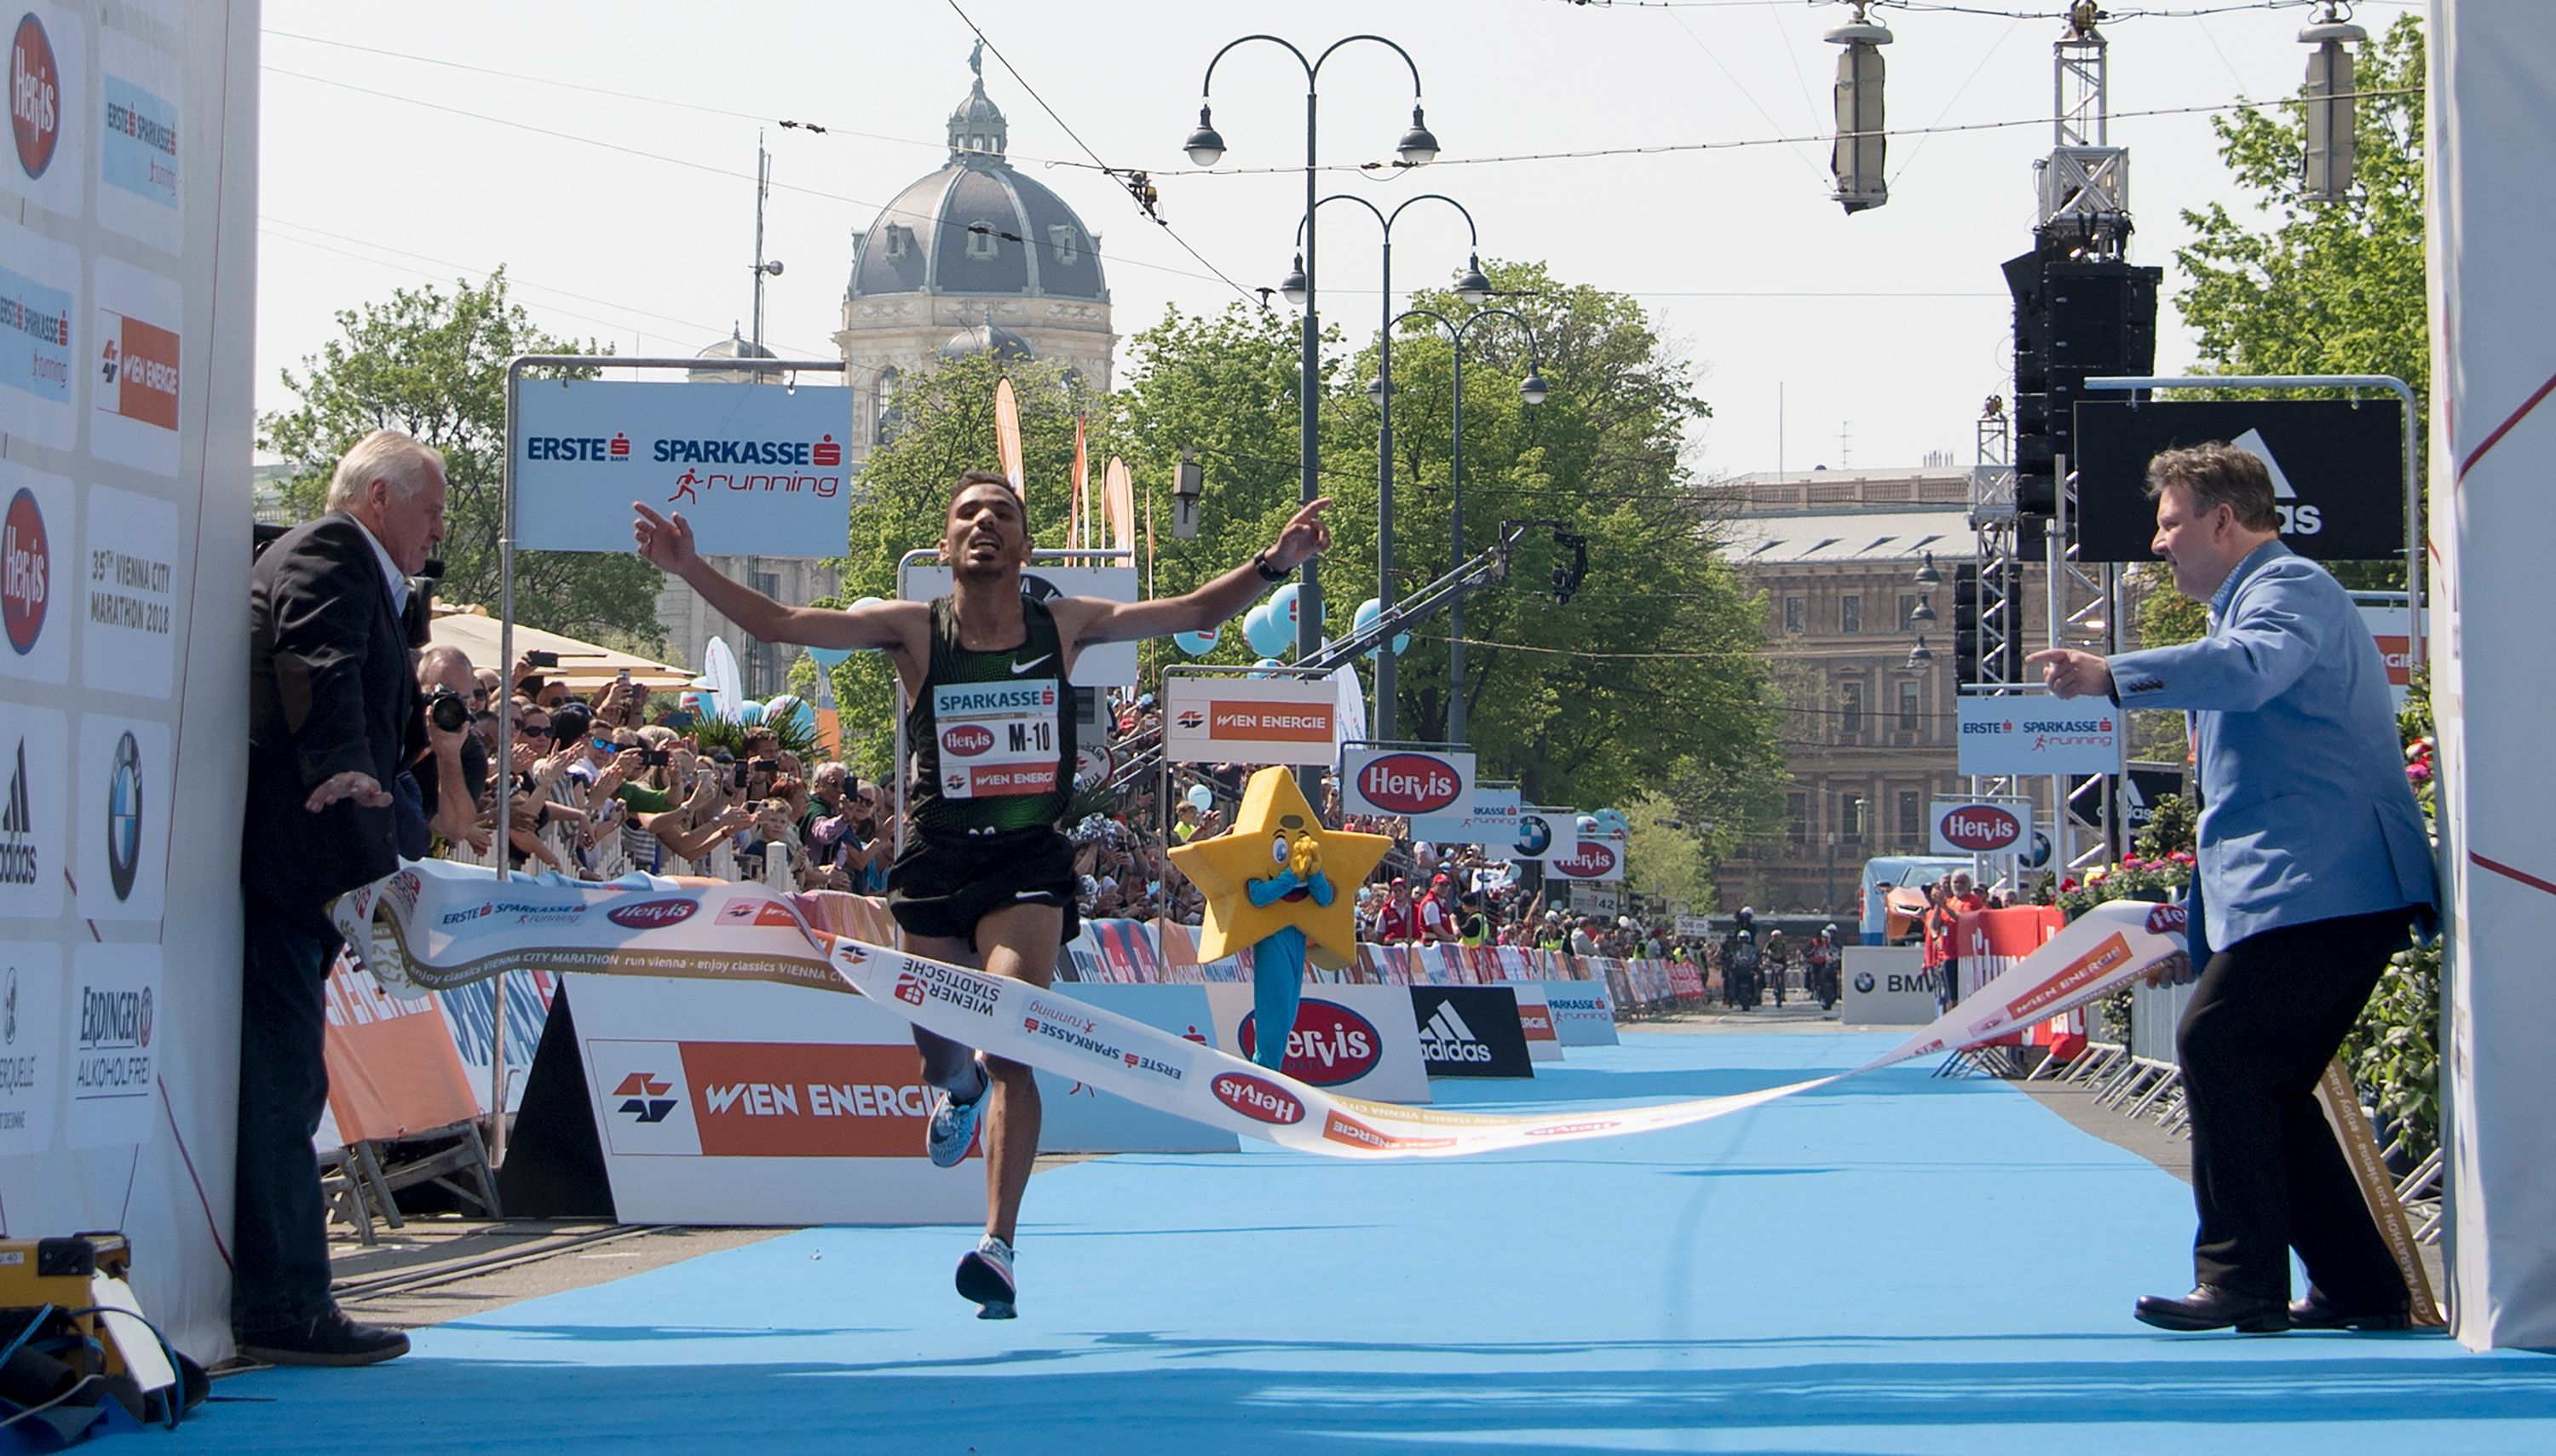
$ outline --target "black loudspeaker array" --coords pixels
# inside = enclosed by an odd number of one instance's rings
[[[2036,250],[2001,265],[2014,303],[2015,392],[2013,455],[2017,476],[2017,509],[2025,517],[2053,515],[2056,504],[2055,460],[2074,457],[2073,410],[2089,377],[2150,374],[2154,366],[2156,306],[2162,270],[2111,259],[2070,260]]]

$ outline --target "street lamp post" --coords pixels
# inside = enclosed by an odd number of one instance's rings
[[[1406,199],[1387,213],[1366,199],[1343,193],[1321,198],[1318,205],[1339,201],[1357,202],[1377,218],[1382,232],[1381,315],[1378,378],[1368,391],[1380,408],[1378,456],[1378,601],[1380,612],[1390,612],[1395,598],[1393,521],[1391,361],[1391,325],[1394,297],[1391,286],[1392,228],[1404,209],[1420,200],[1441,200],[1456,208],[1469,225],[1469,263],[1454,285],[1456,294],[1469,304],[1481,305],[1492,296],[1491,286],[1479,267],[1477,228],[1469,210],[1453,199],[1433,192]],[[1374,708],[1370,721],[1373,736],[1385,740],[1395,739],[1395,658],[1389,648],[1375,653]],[[1280,288],[1291,303],[1303,303],[1309,288],[1303,259],[1307,222],[1300,219],[1297,262]]]
[[[1341,39],[1311,60],[1297,46],[1271,34],[1252,34],[1228,43],[1211,60],[1202,83],[1202,105],[1198,124],[1184,144],[1194,165],[1213,168],[1225,152],[1223,140],[1213,124],[1209,98],[1216,65],[1235,48],[1256,40],[1276,44],[1297,60],[1306,74],[1302,324],[1300,372],[1301,499],[1307,503],[1319,497],[1319,329],[1315,284],[1318,272],[1317,235],[1317,84],[1321,67],[1335,53],[1353,42],[1368,41],[1386,46],[1404,61],[1412,76],[1415,96],[1411,124],[1396,148],[1405,166],[1422,166],[1435,158],[1440,146],[1426,126],[1419,100],[1421,85],[1416,64],[1401,46],[1384,37],[1364,33]],[[1322,602],[1317,561],[1306,561],[1299,598],[1298,660],[1312,656],[1321,645]]]
[[[1547,396],[1547,385],[1540,372],[1540,339],[1529,320],[1508,309],[1481,309],[1458,324],[1436,311],[1412,308],[1388,322],[1387,332],[1405,319],[1419,317],[1434,320],[1449,336],[1453,347],[1453,410],[1451,456],[1451,571],[1464,561],[1463,479],[1464,475],[1463,415],[1464,343],[1471,329],[1489,317],[1506,317],[1526,331],[1530,344],[1529,371],[1520,385],[1521,398],[1529,405],[1540,405]],[[1450,605],[1449,703],[1446,735],[1450,743],[1467,743],[1467,712],[1464,694],[1464,596],[1455,595]]]

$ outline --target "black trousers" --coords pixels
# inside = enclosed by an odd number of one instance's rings
[[[2263,931],[2212,956],[2179,1026],[2178,1043],[2192,1133],[2198,1230],[2195,1242],[2196,1281],[2256,1297],[2289,1297],[2289,1250],[2296,1249],[2315,1287],[2342,1307],[2355,1310],[2404,1307],[2409,1293],[2315,1097],[2316,1084],[2367,1001],[2391,954],[2407,945],[2410,910],[2403,908]]]
[[[325,972],[342,941],[310,918],[291,916],[250,893],[246,902],[233,1237],[233,1324],[239,1331],[262,1331],[314,1318],[331,1308],[329,1257],[314,1137],[326,1107],[327,1081],[323,1058],[323,985]]]

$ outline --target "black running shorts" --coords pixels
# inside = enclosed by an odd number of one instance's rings
[[[913,838],[888,874],[887,904],[899,927],[912,934],[961,940],[974,947],[977,923],[988,913],[1015,904],[1051,905],[1063,910],[1062,941],[1071,942],[1079,932],[1078,889],[1072,847],[1060,832],[1044,826],[958,839]]]

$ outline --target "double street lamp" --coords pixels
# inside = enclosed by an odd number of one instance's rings
[[[1216,65],[1233,50],[1250,42],[1267,42],[1281,47],[1298,62],[1306,76],[1302,294],[1300,461],[1302,501],[1319,498],[1319,331],[1316,303],[1317,251],[1317,85],[1321,67],[1342,48],[1362,40],[1386,46],[1404,61],[1414,84],[1412,119],[1396,150],[1404,165],[1416,167],[1435,159],[1440,144],[1427,127],[1419,101],[1421,85],[1416,64],[1402,47],[1384,37],[1363,34],[1342,38],[1314,58],[1276,35],[1252,34],[1228,43],[1212,59],[1203,80],[1199,123],[1183,144],[1192,163],[1211,169],[1225,155],[1225,142],[1214,125],[1209,100]],[[1320,647],[1323,613],[1317,561],[1309,559],[1304,566],[1299,601],[1298,660],[1311,657]]]
[[[1464,352],[1468,334],[1487,318],[1506,318],[1526,331],[1530,346],[1529,369],[1518,390],[1527,405],[1539,405],[1547,398],[1548,386],[1540,372],[1541,341],[1529,320],[1510,309],[1480,309],[1459,323],[1433,310],[1408,309],[1387,322],[1386,334],[1406,319],[1425,318],[1434,321],[1449,337],[1453,347],[1453,411],[1451,457],[1451,571],[1465,560],[1463,500],[1464,464]],[[1465,635],[1463,595],[1459,592],[1450,602],[1449,700],[1446,740],[1460,744],[1467,742],[1467,707],[1464,689]],[[1370,385],[1369,396],[1381,405],[1389,402],[1393,386],[1383,378]],[[1379,663],[1389,654],[1379,654]]]
[[[1377,218],[1383,233],[1378,381],[1368,392],[1380,405],[1378,456],[1378,610],[1389,613],[1395,601],[1391,382],[1391,354],[1393,299],[1391,280],[1392,228],[1404,209],[1419,201],[1438,200],[1456,208],[1469,226],[1469,263],[1453,287],[1458,298],[1476,307],[1492,298],[1493,289],[1479,267],[1477,228],[1470,211],[1452,198],[1432,193],[1406,199],[1388,213],[1364,198],[1340,193],[1322,198],[1316,206],[1343,200],[1363,206]],[[1375,654],[1373,736],[1387,741],[1396,738],[1395,655],[1387,649]],[[1300,219],[1297,257],[1289,274],[1282,280],[1281,292],[1293,305],[1307,306],[1312,291],[1302,251],[1309,221]]]

